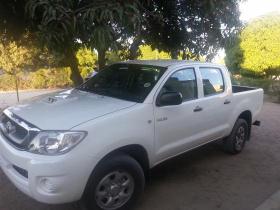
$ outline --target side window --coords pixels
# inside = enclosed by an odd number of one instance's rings
[[[220,69],[214,68],[206,68],[202,67],[204,68],[200,68],[200,72],[202,76],[203,82],[204,97],[205,96],[207,96],[217,94],[224,92],[224,82],[222,74]]]
[[[183,97],[183,101],[191,100],[197,98],[197,84],[196,79],[195,72],[193,68],[187,68],[189,69],[184,69],[177,71],[171,75],[169,79],[166,82],[161,91],[161,93],[166,92],[179,92],[181,93]]]

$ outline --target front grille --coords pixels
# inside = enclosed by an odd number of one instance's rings
[[[9,117],[4,114],[3,113],[2,122],[2,123],[4,127],[4,131],[3,131],[5,136],[10,135],[17,139],[21,139],[23,140],[28,135],[28,131],[9,118]],[[11,130],[6,130],[9,129]]]
[[[4,111],[0,117],[0,131],[2,134],[7,140],[10,143],[19,149],[24,150],[25,150],[30,142],[37,133],[36,128],[32,125],[24,121],[19,117],[10,112],[6,112],[8,113],[7,115]]]

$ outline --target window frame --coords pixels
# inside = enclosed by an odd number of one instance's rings
[[[222,70],[220,70],[222,69],[217,67],[203,66],[198,66],[198,70],[200,74],[201,78],[202,92],[203,93],[202,97],[209,97],[219,95],[225,93],[226,87],[226,85],[224,75]],[[203,83],[203,77],[201,73],[201,69],[214,69],[219,71],[221,75],[223,83],[223,91],[221,92],[211,94],[207,95],[205,95]]]
[[[162,89],[170,77],[176,73],[180,71],[187,70],[189,69],[193,71],[195,79],[196,88],[195,93],[196,97],[195,98],[187,99],[184,100],[183,98],[182,104],[183,103],[191,101],[198,100],[199,98],[199,94],[198,79],[196,69],[194,66],[189,67],[187,66],[182,68],[181,68],[171,72],[170,73],[165,79],[165,80],[159,89],[159,90],[157,94],[156,100],[156,102],[159,97],[160,97],[160,93]]]

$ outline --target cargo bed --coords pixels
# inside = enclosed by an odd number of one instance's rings
[[[232,92],[235,93],[243,92],[248,91],[259,89],[254,87],[243,86],[233,85],[232,88]]]

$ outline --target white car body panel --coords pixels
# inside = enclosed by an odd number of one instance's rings
[[[131,106],[135,105],[136,103],[99,95],[87,92],[80,91],[75,89],[72,89],[64,91],[58,93],[50,94],[43,98],[38,100],[31,100],[27,103],[22,104],[14,107],[10,107],[9,110],[10,111],[23,119],[27,119],[30,123],[35,125],[39,128],[43,130],[66,130],[70,129],[78,124],[82,123]],[[47,117],[47,120],[42,120],[43,116]],[[77,110],[77,107],[82,107],[82,109]]]
[[[55,204],[75,201],[80,199],[84,191],[87,181],[95,167],[108,153],[129,145],[139,145],[146,150],[150,168],[167,159],[212,141],[228,136],[232,129],[236,120],[241,113],[248,110],[252,113],[252,122],[256,121],[261,110],[263,98],[263,90],[258,89],[237,93],[232,93],[232,87],[229,74],[226,68],[219,65],[195,62],[171,61],[130,61],[126,63],[166,66],[167,70],[152,90],[143,103],[138,103],[107,97],[72,89],[51,95],[33,102],[29,102],[9,108],[8,110],[43,130],[72,130],[87,131],[88,135],[82,142],[66,154],[55,156],[36,155],[25,151],[19,151],[8,143],[4,136],[0,134],[0,166],[13,183],[22,191],[40,202]],[[188,67],[195,68],[198,88],[198,99],[185,102],[181,105],[160,107],[156,106],[156,99],[161,88],[172,73],[180,69]],[[221,69],[225,84],[225,91],[217,95],[204,97],[201,76],[198,69],[203,66],[213,67]],[[47,177],[52,180],[57,190],[53,192],[46,193],[39,184],[42,177]],[[28,171],[28,179],[21,176],[12,168],[13,164]],[[203,112],[192,112],[197,105],[203,108]],[[224,105],[225,100],[231,100],[230,104]]]

